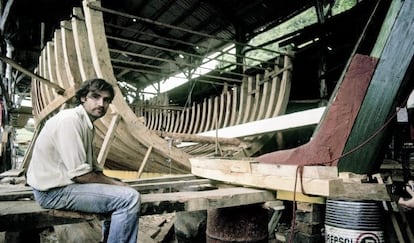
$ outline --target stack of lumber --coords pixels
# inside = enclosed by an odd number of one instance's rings
[[[303,166],[303,173],[299,173],[298,165],[283,165],[260,163],[252,158],[240,159],[204,158],[191,158],[192,172],[194,175],[232,184],[272,190],[277,191],[278,196],[283,191],[301,193],[307,195],[319,196],[325,198],[331,198],[355,200],[370,200],[389,201],[390,197],[384,184],[370,183],[362,183],[362,180],[353,180],[343,174],[338,174],[338,170],[336,166]]]

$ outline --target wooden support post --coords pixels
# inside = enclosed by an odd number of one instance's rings
[[[65,91],[65,89],[56,84],[51,82],[51,81],[44,78],[38,75],[33,73],[30,71],[26,69],[16,62],[14,60],[2,55],[0,55],[0,60],[10,65],[27,76],[35,79],[55,89],[58,94],[62,95]]]
[[[112,119],[110,124],[108,128],[108,130],[103,142],[97,159],[99,164],[103,166],[104,166],[105,161],[109,151],[111,142],[113,141],[116,129],[120,121],[121,117],[119,114],[116,114]]]
[[[144,158],[138,171],[137,178],[140,178],[142,174],[146,164],[148,160],[148,159],[153,147],[151,146],[150,146],[147,151]]]
[[[384,209],[388,210],[389,214],[387,215],[390,217],[392,224],[393,227],[395,231],[396,236],[398,240],[398,242],[403,243],[405,243],[405,241],[400,228],[396,219],[395,214],[394,214],[392,205],[386,201],[383,201],[383,206],[387,208]],[[373,175],[373,178],[376,178],[379,184],[384,184],[384,182],[380,174],[377,174]]]
[[[28,148],[27,149],[23,159],[22,168],[26,170],[28,167],[31,159],[34,146],[36,140],[39,134],[42,127],[42,126],[40,123],[36,128],[31,141]]]

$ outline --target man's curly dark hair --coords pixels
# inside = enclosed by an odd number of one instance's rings
[[[76,98],[76,104],[82,104],[81,99],[82,97],[86,97],[89,92],[100,91],[107,91],[109,92],[111,96],[111,100],[113,99],[115,94],[113,86],[105,80],[100,78],[95,78],[84,81],[76,92],[75,96]]]

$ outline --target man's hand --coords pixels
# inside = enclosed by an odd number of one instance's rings
[[[409,186],[406,186],[406,191],[410,194],[411,198],[406,200],[407,199],[401,198],[399,199],[398,203],[405,208],[410,209],[414,209],[414,191],[412,190],[414,183],[413,181],[410,181],[408,182]]]
[[[116,179],[109,177],[105,175],[101,172],[91,172],[71,179],[77,183],[96,183],[109,184],[123,186],[129,186],[128,184]]]

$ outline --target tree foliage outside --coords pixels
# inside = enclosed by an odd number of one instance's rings
[[[285,22],[267,31],[256,36],[249,41],[249,46],[258,46],[271,41],[282,37],[286,35],[302,29],[318,22],[317,15],[315,7],[312,7],[297,15]],[[265,61],[269,60],[277,56],[278,52],[282,52],[286,51],[280,48],[278,42],[270,43],[262,48],[246,52],[244,64],[248,67],[260,64],[260,60]],[[359,0],[336,0],[331,9],[333,16],[348,10],[356,5]],[[221,57],[222,60],[226,60],[226,62],[221,62],[217,67],[222,69],[228,65],[228,62],[235,62],[234,49],[235,49],[233,45],[233,51],[228,54]]]

